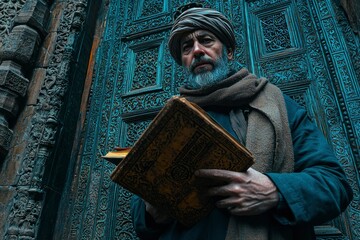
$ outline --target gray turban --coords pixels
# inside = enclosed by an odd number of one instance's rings
[[[229,20],[223,15],[219,12],[215,10],[207,8],[190,8],[181,14],[174,22],[173,27],[172,27],[168,44],[169,49],[172,56],[179,65],[182,65],[181,58],[181,39],[188,33],[198,30],[206,30],[212,33],[228,48],[230,48],[234,51],[236,46],[236,42],[233,28]]]

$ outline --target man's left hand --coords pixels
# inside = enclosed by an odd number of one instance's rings
[[[265,175],[250,167],[246,172],[238,172],[216,169],[201,169],[195,172],[196,177],[208,179],[209,181],[216,182],[222,182],[223,184],[219,186],[211,187],[206,191],[208,195],[212,197],[221,198],[215,205],[219,208],[227,208],[231,214],[238,215],[257,215],[277,206],[279,199],[277,188],[271,180]]]

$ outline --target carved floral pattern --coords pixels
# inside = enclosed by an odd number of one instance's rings
[[[5,239],[36,239],[36,233],[39,226],[40,214],[44,204],[43,199],[44,186],[41,185],[44,174],[44,165],[49,159],[50,154],[55,143],[55,137],[58,130],[58,123],[59,113],[64,104],[64,97],[69,84],[69,75],[71,58],[73,51],[72,41],[68,41],[70,35],[74,34],[73,21],[74,14],[85,10],[86,4],[79,8],[78,1],[67,1],[64,5],[64,16],[60,22],[58,29],[58,33],[53,54],[46,72],[44,82],[41,88],[37,104],[34,107],[34,115],[29,126],[27,138],[28,144],[23,155],[22,164],[18,174],[18,187],[17,192],[10,210],[11,214],[8,219],[9,225],[5,233]],[[10,5],[16,1],[2,1],[2,3]]]
[[[24,4],[25,4],[26,0],[4,0],[0,1],[0,11],[1,15],[0,20],[0,46],[2,45],[1,43],[5,36],[7,36],[10,32],[11,28],[13,27],[13,23],[12,22],[14,18],[19,12]]]
[[[279,84],[288,83],[294,81],[305,81],[311,78],[309,71],[308,63],[306,57],[307,56],[293,56],[295,55],[289,57],[276,60],[271,59],[266,61],[262,62],[261,63],[262,74],[268,78],[271,82],[275,84]],[[273,67],[276,66],[276,68]]]
[[[145,0],[141,1],[137,1],[141,4],[142,4],[140,14],[138,14],[139,16],[144,17],[154,15],[163,12],[164,1],[162,0]]]
[[[132,146],[140,136],[141,134],[146,128],[150,123],[150,120],[146,120],[148,121],[135,122],[128,124],[127,129],[126,137],[127,136],[125,147],[126,146]]]
[[[158,55],[159,49],[157,48],[154,48],[146,50],[139,52],[137,52],[135,56],[135,63],[133,63],[135,66],[133,72],[134,76],[132,80],[131,90],[135,90],[147,87],[156,85],[157,70],[158,62]]]
[[[257,11],[263,9],[264,7],[268,7],[269,5],[273,5],[281,3],[287,3],[291,1],[289,0],[258,0],[254,1],[248,1],[248,5],[251,11]]]
[[[137,1],[110,1],[104,35],[98,51],[86,122],[86,131],[83,136],[84,146],[81,153],[78,169],[71,194],[71,216],[68,237],[75,240],[80,234],[83,239],[95,238],[136,239],[129,214],[131,193],[112,183],[109,178],[113,166],[101,160],[100,156],[117,145],[132,146],[150,122],[146,111],[157,109],[164,105],[167,99],[178,92],[178,88],[186,79],[185,73],[171,58],[167,48],[161,50],[157,47],[137,51],[133,66],[128,61],[134,46],[160,39],[167,40],[171,14],[184,1],[172,0],[170,10],[159,8],[148,10],[152,6],[150,1],[144,2],[141,18],[135,18],[138,8]],[[326,14],[330,7],[322,1],[317,5],[310,1],[296,1],[296,8],[299,13],[303,36],[307,50],[290,56],[262,60],[259,64],[261,72],[270,76],[270,80],[276,84],[292,84],[303,81],[307,81],[298,94],[295,88],[291,97],[308,109],[311,117],[336,145],[335,152],[347,170],[348,175],[352,171],[351,152],[339,114],[338,104],[330,78],[339,81],[334,71],[330,75],[327,71],[327,62],[330,52],[323,52],[321,46],[327,46],[334,50],[338,49],[337,36],[331,32],[334,28],[332,21],[317,19],[315,26],[311,24],[311,14],[316,15],[316,10]],[[267,4],[285,4],[291,1],[280,0],[264,1],[266,0],[250,1],[241,0],[237,2],[231,1],[203,1],[207,5],[222,9],[225,14],[233,19],[238,44],[233,65],[236,69],[241,65],[249,65],[252,55],[248,48],[249,44],[246,28],[246,14],[244,8],[246,4],[250,11],[265,11]],[[279,35],[273,31],[287,33],[283,15],[278,16],[283,19],[278,22],[273,18],[263,19],[263,23],[270,27],[264,27],[265,39],[271,40],[268,49],[274,51],[279,46],[283,49],[291,47],[289,37],[285,35],[284,39],[276,39]],[[344,58],[340,58],[335,68],[347,75],[350,70],[344,68]],[[147,91],[148,87],[155,85],[157,74],[162,74],[160,88]],[[133,73],[131,90],[137,90],[136,94],[128,94],[127,77]],[[344,91],[349,91],[353,77],[344,78],[347,82]],[[320,29],[330,30],[329,37],[324,37],[324,30],[320,32],[321,39],[317,37]],[[46,84],[50,90],[56,79],[47,79]],[[130,116],[137,120],[124,120],[124,115]],[[354,211],[350,213],[356,220],[358,216]],[[162,59],[162,65],[157,64],[160,55]],[[51,65],[49,71],[58,72]],[[61,56],[53,59],[61,62]],[[63,48],[57,49],[61,55]],[[355,71],[360,68],[356,64]],[[56,116],[56,111],[52,114]]]
[[[343,71],[336,67],[332,58],[337,55],[334,51],[340,49],[337,36],[338,32],[333,32],[336,28],[328,24],[336,24],[328,18],[331,17],[331,8],[329,1],[323,0],[319,1],[313,1],[312,5],[308,6],[304,5],[298,5],[301,15],[306,39],[312,39],[307,44],[309,59],[316,77],[316,90],[321,104],[321,108],[324,109],[325,118],[327,121],[328,125],[323,125],[324,121],[319,121],[318,123],[323,131],[328,132],[329,139],[333,144],[336,149],[335,152],[350,179],[357,179],[350,175],[355,171],[354,166],[354,152],[351,151],[349,141],[350,139],[346,137],[346,131],[352,128],[349,125],[344,128],[340,116],[347,117],[347,112],[346,108],[339,109],[339,106],[345,105],[344,98],[348,94],[339,90],[341,88],[337,73]],[[350,223],[356,238],[359,236],[359,230],[355,219],[359,219],[359,205],[359,199],[356,198],[351,202],[350,213],[354,217],[350,217]],[[313,38],[308,36],[319,34],[319,40],[323,45],[329,35],[329,41],[327,41],[327,47],[323,49],[323,54],[319,49],[320,43],[316,43]],[[349,181],[355,192],[359,191],[358,185],[351,181]],[[315,23],[315,26],[308,24],[308,19],[311,19],[309,8],[312,12],[312,19]],[[352,82],[357,81],[350,75],[344,74],[343,78],[349,76]],[[326,65],[324,62],[322,54],[326,56]],[[330,71],[330,75],[326,72],[327,66]],[[337,85],[334,92],[332,84]],[[359,85],[355,86],[358,90]],[[316,11],[320,15],[315,14]],[[342,16],[340,14],[336,16]]]
[[[292,47],[291,43],[290,36],[286,20],[284,13],[278,13],[262,18],[260,21],[264,35],[265,45],[266,51],[270,53],[276,51],[287,49]]]

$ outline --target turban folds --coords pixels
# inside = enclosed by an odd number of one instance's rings
[[[232,25],[228,19],[223,15],[219,12],[215,10],[207,8],[190,8],[182,13],[174,22],[173,26],[171,30],[168,45],[170,52],[172,56],[179,65],[182,65],[181,58],[181,39],[187,34],[193,32],[197,30],[206,30],[212,33],[228,48],[230,48],[234,51],[236,46],[236,42]]]

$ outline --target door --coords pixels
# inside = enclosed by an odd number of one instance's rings
[[[68,209],[60,214],[58,224],[62,229],[55,238],[64,239],[136,239],[129,214],[129,201],[132,194],[111,182],[109,176],[114,168],[112,164],[102,160],[101,156],[116,146],[128,147],[133,145],[158,111],[171,96],[178,93],[177,89],[183,82],[185,77],[183,72],[171,58],[167,46],[167,41],[174,11],[184,2],[179,0],[111,0],[108,5],[104,30],[96,55],[91,88],[86,114],[86,119],[77,160],[74,164],[74,173],[62,203]],[[235,55],[234,69],[245,66],[258,75],[267,77],[308,110],[309,116],[314,120],[334,146],[335,152],[344,167],[354,191],[358,193],[358,183],[356,163],[358,141],[355,123],[359,123],[359,83],[355,80],[359,75],[359,57],[352,53],[356,51],[352,33],[341,10],[329,0],[242,0],[238,1],[201,1],[204,6],[218,9],[231,19],[235,28],[238,46]],[[317,228],[318,239],[356,239],[359,233],[356,227],[359,209],[358,199],[355,199],[347,212],[335,220]]]

